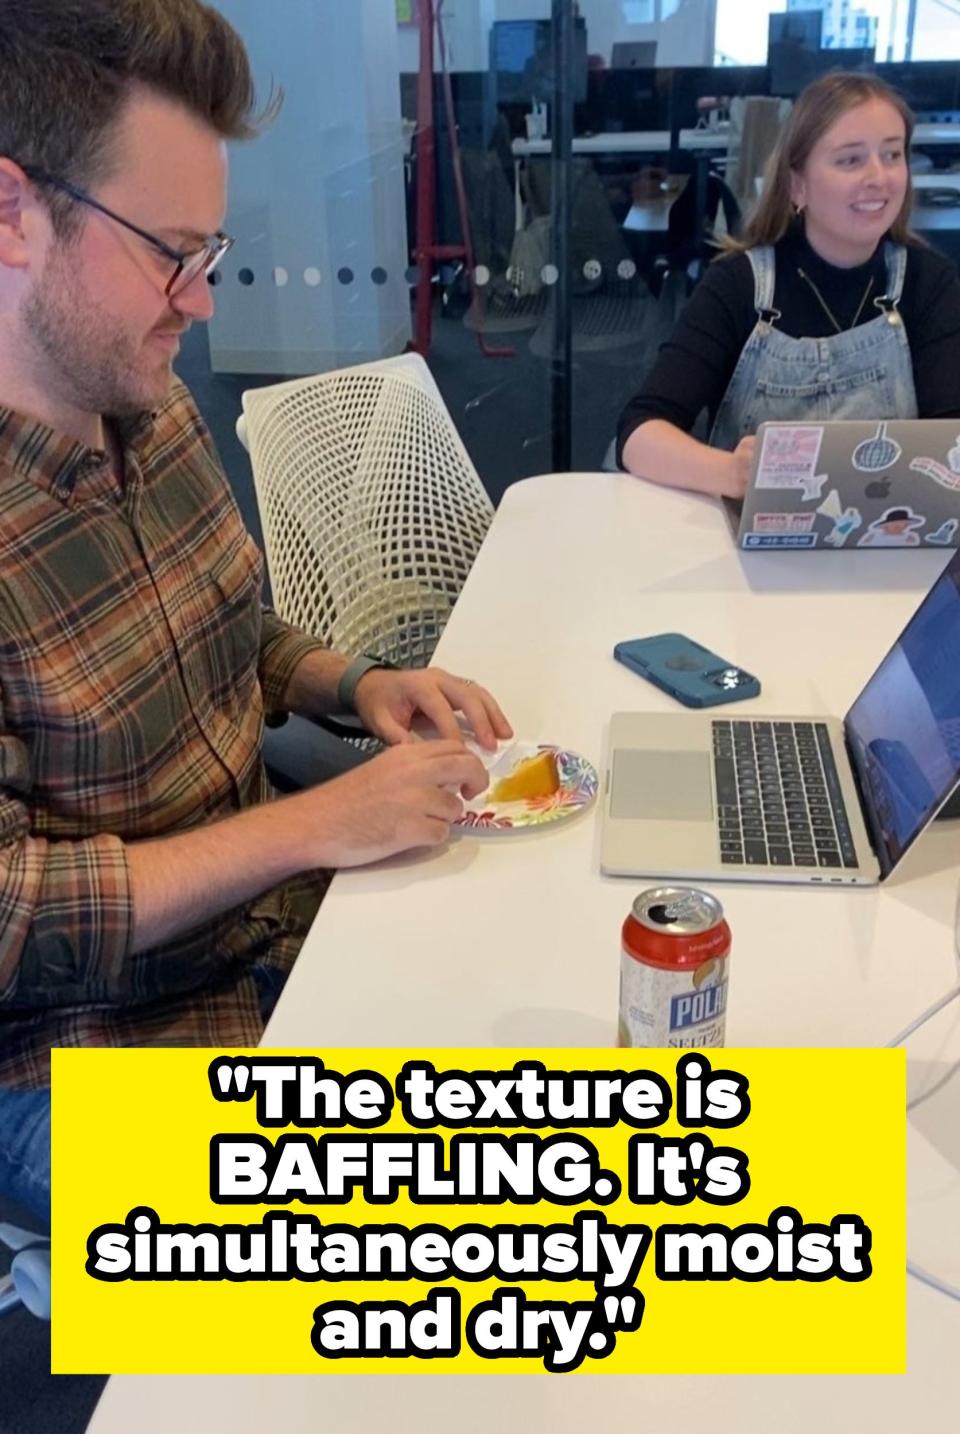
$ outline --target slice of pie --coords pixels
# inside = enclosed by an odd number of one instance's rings
[[[543,751],[516,764],[509,773],[494,784],[491,795],[493,801],[504,803],[551,796],[560,788],[560,782],[555,753],[551,751]]]

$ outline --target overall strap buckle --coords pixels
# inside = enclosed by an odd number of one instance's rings
[[[873,304],[887,319],[888,323],[895,326],[900,325],[902,321],[899,311],[899,300],[892,298],[887,294],[874,298]]]

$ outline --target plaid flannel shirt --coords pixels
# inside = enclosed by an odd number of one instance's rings
[[[158,413],[119,425],[126,470],[121,486],[108,458],[17,414],[0,408],[0,1085],[45,1085],[51,1045],[249,1045],[262,1031],[252,963],[289,970],[319,898],[320,880],[294,882],[154,950],[131,954],[132,901],[125,843],[191,829],[270,798],[260,753],[264,710],[279,710],[290,676],[305,653],[321,645],[261,608],[262,557],[242,524],[210,437],[186,389],[177,384]]]

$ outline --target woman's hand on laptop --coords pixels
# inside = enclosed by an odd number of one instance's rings
[[[740,440],[737,446],[729,456],[729,465],[728,478],[721,490],[721,495],[741,500],[746,493],[753,465],[756,442],[755,436],[746,436]]]

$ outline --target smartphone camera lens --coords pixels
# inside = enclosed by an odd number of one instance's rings
[[[745,682],[746,676],[737,668],[727,668],[714,673],[710,680],[722,690],[727,691],[735,690]]]

